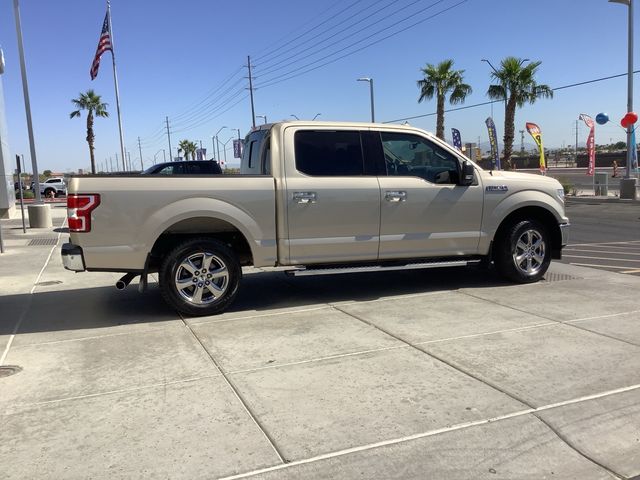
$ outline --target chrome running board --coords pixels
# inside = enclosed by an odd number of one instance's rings
[[[385,266],[381,265],[346,267],[307,268],[294,269],[285,271],[285,274],[292,276],[330,275],[339,274],[373,272],[407,270],[434,268],[455,267],[477,265],[481,263],[482,259],[472,259],[470,260],[440,261],[415,263],[400,265]]]

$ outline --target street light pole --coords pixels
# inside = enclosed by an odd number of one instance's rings
[[[267,124],[267,116],[265,115],[256,115],[256,118],[262,118],[264,120],[264,124]]]
[[[35,194],[36,203],[42,203],[42,200],[39,185],[39,175],[36,155],[33,129],[28,85],[22,33],[19,6],[19,0],[13,0],[14,9],[15,23],[16,27],[22,79],[24,100],[25,106],[27,123],[31,158],[32,162],[33,176],[36,185]]]
[[[313,118],[312,121],[315,121],[317,117],[321,115],[321,113],[317,113]]]
[[[364,81],[369,83],[370,89],[370,98],[371,118],[371,122],[373,123],[375,122],[374,103],[374,95],[373,78],[367,77],[361,77],[363,78],[358,78],[357,81]]]
[[[227,126],[223,126],[217,131],[213,138],[215,138],[214,153],[214,157],[215,155],[215,150],[217,146],[217,157],[218,163],[220,160],[219,147],[218,134],[223,130],[227,128]]]

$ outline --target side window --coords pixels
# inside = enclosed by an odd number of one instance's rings
[[[174,165],[170,165],[161,169],[156,173],[159,175],[173,175],[174,173]]]
[[[459,163],[457,158],[452,154],[426,139],[412,134],[381,132],[381,136],[387,173],[390,176],[413,176],[422,178],[432,183],[441,184],[457,184],[459,175]]]
[[[270,141],[270,137],[267,137],[263,148],[261,173],[267,175],[271,175],[271,156]]]
[[[359,131],[297,131],[294,138],[296,169],[302,173],[314,176],[360,176],[364,174],[364,165]]]
[[[187,164],[187,172],[185,173],[192,174],[204,174],[208,173],[207,171],[200,162],[193,162]]]
[[[260,143],[256,141],[252,141],[250,146],[251,150],[250,149],[249,164],[249,169],[254,168],[258,166],[259,164],[260,147]]]

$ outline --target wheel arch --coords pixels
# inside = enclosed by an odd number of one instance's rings
[[[523,220],[535,220],[545,227],[550,237],[551,247],[551,257],[554,259],[560,258],[562,246],[562,235],[558,221],[555,214],[545,207],[537,205],[528,205],[516,209],[503,218],[495,232],[493,245],[497,239],[502,237],[509,226],[514,224]]]

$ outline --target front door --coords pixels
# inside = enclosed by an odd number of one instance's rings
[[[428,138],[413,133],[381,132],[381,140],[384,153],[387,175],[380,177],[381,201],[380,259],[391,259],[470,255],[477,254],[480,235],[483,204],[483,191],[481,185],[459,186],[460,158]]]

